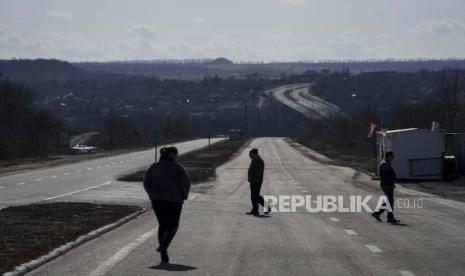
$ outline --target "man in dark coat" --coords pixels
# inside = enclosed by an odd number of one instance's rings
[[[262,186],[265,163],[258,153],[258,149],[254,148],[249,152],[249,156],[252,160],[248,171],[248,182],[250,183],[252,210],[245,214],[257,216],[259,215],[259,204],[264,206],[264,198],[260,194],[261,186]],[[270,208],[264,213],[267,214],[270,212]]]
[[[394,211],[394,192],[396,179],[396,175],[393,168],[391,163],[395,158],[395,154],[391,151],[385,153],[385,158],[382,162],[379,168],[380,180],[380,185],[389,203],[391,209],[390,211],[388,207],[387,222],[390,223],[396,223],[401,222],[394,218],[393,209]],[[381,209],[371,214],[373,217],[380,222],[382,221],[380,216],[386,209]],[[386,202],[384,202],[382,206],[386,207]]]

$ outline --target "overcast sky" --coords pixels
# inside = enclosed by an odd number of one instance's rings
[[[0,0],[0,58],[56,58],[74,61],[107,60],[209,58],[226,57],[235,61],[264,61],[391,58],[465,58],[465,0],[182,0]]]

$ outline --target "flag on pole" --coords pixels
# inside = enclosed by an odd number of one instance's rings
[[[369,128],[369,132],[367,138],[371,138],[374,131],[377,126],[375,123],[371,123]]]

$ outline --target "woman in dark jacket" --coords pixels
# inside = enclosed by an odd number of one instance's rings
[[[159,224],[158,234],[159,248],[156,250],[160,252],[162,262],[167,263],[169,259],[167,250],[170,243],[174,237],[178,229],[181,211],[183,202],[188,198],[190,187],[190,181],[186,170],[177,162],[178,150],[174,147],[165,147],[160,149],[160,161],[152,164],[146,173],[144,180],[144,186],[145,190],[149,196]]]

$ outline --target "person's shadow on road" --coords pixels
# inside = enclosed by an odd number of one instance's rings
[[[185,271],[194,270],[198,268],[186,265],[178,264],[164,263],[160,263],[159,265],[148,267],[151,269],[157,270],[176,271]]]
[[[392,223],[390,225],[395,226],[399,226],[406,227],[410,225],[403,223]]]
[[[254,215],[255,218],[271,218],[271,215],[264,215],[258,214],[260,215]]]

